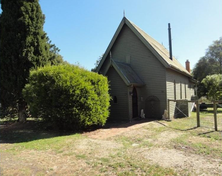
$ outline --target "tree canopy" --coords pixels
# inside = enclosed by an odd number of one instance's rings
[[[214,41],[212,45],[210,45],[206,51],[206,55],[199,59],[193,70],[193,74],[194,78],[198,81],[198,97],[205,96],[207,92],[207,90],[202,81],[205,78],[209,75],[217,74],[221,74],[222,72],[222,37],[218,40]]]
[[[55,63],[53,52],[50,52],[50,48],[52,49],[48,41],[49,41],[46,34],[43,29],[45,18],[41,10],[38,0],[1,0],[1,4],[2,12],[0,22],[0,44],[1,48],[0,53],[0,67],[1,65],[0,73],[1,83],[0,81],[1,91],[1,104],[2,108],[17,107],[18,104],[19,119],[23,121],[22,115],[25,105],[22,95],[22,90],[28,81],[30,69],[36,68],[50,64]]]
[[[218,73],[222,74],[222,37],[218,40],[214,41],[212,45],[210,45],[207,51],[206,56],[211,59],[215,60],[216,62],[215,66],[216,72],[220,72]]]
[[[60,50],[55,44],[52,44],[52,42],[49,38],[48,36],[47,39],[47,45],[48,43],[50,50],[49,48],[50,53],[49,57],[49,61],[51,64],[52,65],[57,65],[63,63],[65,63],[62,56],[59,54]]]
[[[202,82],[205,87],[207,91],[206,92],[208,99],[213,100],[221,100],[222,98],[222,74],[213,74],[215,75],[210,75],[203,79]]]
[[[91,69],[92,72],[96,72],[96,70],[100,63],[102,59],[104,54],[100,55],[102,56],[99,56],[98,60],[97,58],[95,65],[94,63],[95,67]]]

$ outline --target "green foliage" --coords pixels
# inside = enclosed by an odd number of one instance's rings
[[[94,63],[95,67],[91,69],[92,72],[96,72],[97,69],[102,59],[104,54],[102,54],[96,61],[95,65]]]
[[[1,95],[5,95],[1,99],[1,103],[3,107],[15,107],[18,100],[22,100],[22,90],[27,81],[29,74],[30,68],[45,65],[48,54],[49,47],[47,49],[45,34],[43,30],[44,17],[42,13],[39,5],[37,0],[31,2],[23,0],[13,1],[15,0],[2,0],[1,3],[2,10],[1,21],[1,45],[0,55],[1,59],[0,61],[1,69]]]
[[[207,92],[207,90],[203,84],[202,81],[206,76],[216,74],[222,74],[222,37],[218,40],[214,41],[212,45],[209,46],[206,53],[204,57],[200,58],[198,62],[195,66],[193,70],[193,74],[194,78],[198,81],[198,97],[205,96]]]
[[[207,51],[206,56],[209,58],[213,59],[217,62],[217,66],[214,68],[217,69],[217,73],[218,71],[221,75],[222,73],[222,37],[218,40],[214,41],[212,45],[210,45]]]
[[[203,79],[202,82],[205,87],[207,91],[207,93],[208,99],[213,100],[221,100],[222,98],[222,74],[213,74],[215,75],[210,75]]]
[[[219,74],[219,69],[217,61],[215,59],[209,58],[205,56],[206,57],[202,57],[195,66],[194,70],[193,71],[194,78],[201,82],[207,75],[218,74]]]
[[[109,114],[109,103],[110,97],[108,93],[108,83],[107,78],[92,72],[87,71],[76,66],[66,64],[66,65],[51,66],[47,66],[31,72],[29,80],[29,84],[26,85],[24,89],[23,94],[30,107],[30,110],[33,115],[37,117],[41,117],[45,120],[50,122],[58,126],[62,129],[85,127],[93,125],[104,125]]]
[[[47,42],[49,46],[50,50],[49,48],[50,53],[49,57],[49,61],[51,64],[52,65],[57,65],[65,63],[63,60],[63,57],[59,54],[60,50],[55,44],[52,44],[52,42],[49,38],[48,36],[47,38]]]
[[[46,34],[43,30],[43,25],[45,20],[45,16],[42,13],[40,5],[38,0],[1,0],[1,4],[2,12],[0,19],[0,47],[1,45],[0,54],[0,68],[1,104],[3,109],[6,110],[17,108],[18,112],[23,112],[25,105],[22,95],[22,90],[27,82],[28,77],[29,75],[30,69],[40,67],[49,64],[53,63],[58,61],[54,61],[53,53],[50,49],[51,47],[48,41]]]

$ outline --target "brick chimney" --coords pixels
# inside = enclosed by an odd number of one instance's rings
[[[185,63],[186,65],[186,69],[190,74],[190,63],[188,59]]]

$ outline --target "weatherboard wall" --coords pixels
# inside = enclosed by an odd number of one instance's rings
[[[174,100],[191,100],[191,98],[194,94],[193,87],[192,83],[189,80],[189,78],[179,73],[168,69],[166,73],[166,85],[167,99]],[[170,117],[177,117],[179,116],[176,109],[176,103],[171,101],[170,104]],[[190,102],[188,105],[188,109],[185,111],[189,111],[184,113],[189,115],[191,104]]]
[[[125,25],[124,25],[115,42],[112,48],[111,47],[112,58],[121,62],[129,63],[134,71],[135,71],[145,84],[145,86],[137,88],[138,100],[138,115],[142,108],[146,112],[151,112],[147,110],[151,107],[146,106],[146,102],[150,96],[156,96],[159,101],[160,106],[159,110],[158,119],[163,113],[166,106],[166,76],[165,78],[166,70],[165,68],[158,60],[148,49],[134,33]],[[150,114],[146,114],[147,118]],[[126,99],[128,98],[126,95]]]
[[[129,64],[133,70],[140,78],[146,85],[139,87],[135,85],[137,92],[138,98],[138,117],[142,108],[143,108],[147,118],[156,118],[156,119],[161,118],[164,111],[167,107],[167,99],[174,99],[178,100],[185,99],[190,100],[193,93],[193,89],[189,80],[190,78],[178,72],[165,67],[160,61],[148,48],[146,43],[138,37],[138,33],[135,33],[125,24],[122,25],[117,36],[115,35],[115,40],[113,39],[106,52],[106,57],[103,61],[99,70],[100,73],[108,76],[110,83],[111,90],[110,91],[111,95],[117,97],[118,103],[111,102],[111,112],[110,119],[132,119],[132,98],[130,95],[133,89],[133,85],[127,87],[127,86],[123,79],[116,70],[112,66],[111,59],[115,61],[121,62]],[[175,116],[175,110],[176,104],[172,102],[170,109],[171,116]]]
[[[111,100],[110,115],[110,116],[108,120],[116,121],[119,120],[129,120],[129,114],[128,97],[127,99],[128,93],[128,89],[126,85],[122,79],[113,67],[110,67],[107,73],[107,75],[110,85],[110,94],[113,100]]]

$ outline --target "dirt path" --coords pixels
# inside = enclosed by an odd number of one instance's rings
[[[21,152],[14,155],[13,152],[6,152],[15,144],[8,144],[6,143],[0,144],[0,175],[90,175],[97,175],[101,174],[95,169],[102,157],[106,162],[108,161],[112,162],[113,158],[109,159],[110,155],[117,155],[119,151],[126,152],[129,157],[135,158],[142,162],[160,166],[164,168],[171,168],[181,175],[189,175],[194,176],[198,175],[207,176],[221,175],[222,171],[222,158],[214,158],[193,153],[188,150],[179,150],[171,145],[172,140],[178,138],[186,133],[186,132],[167,129],[160,123],[153,121],[154,122],[130,123],[119,126],[95,130],[82,134],[87,137],[73,142],[71,138],[66,143],[61,151],[45,150],[41,151],[35,150],[22,150]],[[115,139],[125,137],[133,140],[128,145],[127,151],[124,151],[123,142]],[[204,140],[207,139],[195,135],[194,140]],[[142,145],[143,142],[148,142],[148,145]],[[116,175],[111,172],[105,175]],[[162,129],[164,131],[157,131]],[[143,139],[142,141],[136,139]],[[89,158],[86,161],[85,158]]]
[[[156,136],[155,140],[151,139],[147,139],[147,141],[151,142],[156,146],[151,149],[146,148],[137,150],[135,149],[131,152],[136,155],[135,157],[141,156],[140,157],[148,160],[154,164],[158,164],[163,167],[172,168],[179,172],[184,171],[188,174],[197,175],[207,176],[212,175],[220,175],[222,172],[222,159],[216,159],[202,156],[194,154],[190,154],[189,152],[173,149],[169,149],[165,147],[170,141],[186,133],[185,132],[175,131],[165,131]],[[152,128],[157,128],[162,126],[161,124],[154,122],[147,122],[140,124],[136,124],[132,126],[121,128],[101,129],[91,132],[83,134],[91,138],[98,139],[105,139],[116,136],[120,135],[127,136],[141,136],[146,132],[142,130],[142,126],[152,126]],[[198,137],[196,137],[196,140],[199,140]],[[137,143],[132,145],[137,146]],[[155,147],[157,146],[163,146],[161,147]]]
[[[91,138],[98,139],[105,139],[116,136],[121,135],[123,133],[134,130],[138,129],[152,122],[148,122],[140,123],[133,122],[125,124],[122,126],[113,127],[105,129],[99,129],[91,132],[87,132],[83,134]]]

